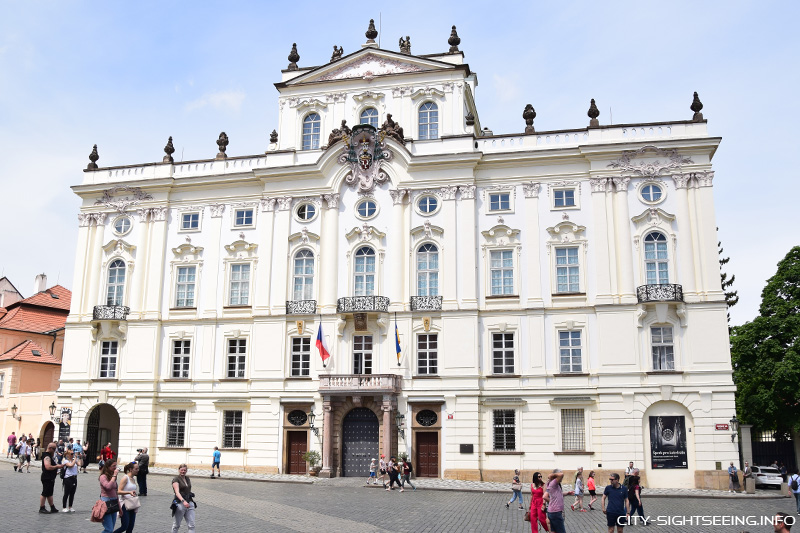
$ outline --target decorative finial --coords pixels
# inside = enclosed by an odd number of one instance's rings
[[[475,121],[475,117],[471,111],[469,111],[467,115],[465,117],[465,122],[467,126],[474,126]]]
[[[525,134],[532,134],[536,132],[533,126],[533,121],[536,116],[535,110],[531,104],[527,104],[522,115],[526,123]]]
[[[458,45],[462,42],[457,33],[456,26],[453,24],[450,36],[447,43],[451,45],[448,53],[459,53]]]
[[[219,152],[216,157],[216,159],[227,159],[227,154],[225,153],[228,145],[229,141],[228,137],[225,132],[221,132],[217,141],[216,142],[219,148]]]
[[[174,159],[173,159],[172,155],[175,151],[173,144],[173,140],[170,135],[168,142],[164,148],[164,152],[167,154],[163,158],[163,163],[174,163]]]
[[[695,122],[699,122],[704,120],[703,115],[700,111],[703,109],[703,105],[699,98],[698,93],[694,91],[693,101],[690,107],[691,110],[694,111],[693,120]]]
[[[296,43],[293,43],[291,51],[288,57],[288,59],[290,62],[288,66],[288,70],[292,71],[293,70],[298,70],[298,66],[297,63],[300,59],[297,49]]]
[[[277,144],[278,140],[278,134],[276,130],[274,128],[270,135],[270,144]]]
[[[98,165],[95,163],[99,160],[99,156],[96,143],[93,147],[92,151],[89,156],[90,162],[91,163],[87,166],[87,170],[94,170],[98,169]]]
[[[337,47],[337,45],[333,45],[333,52],[330,61],[331,63],[341,59],[341,58],[343,54],[343,48],[341,47]]]
[[[374,23],[374,19],[370,19],[368,30],[364,33],[367,38],[367,44],[375,44],[375,39],[378,35],[378,32],[375,27]]]
[[[597,118],[600,114],[599,110],[596,105],[594,99],[591,99],[590,106],[589,110],[588,110],[587,114],[590,118],[590,128],[599,127],[599,122]]]
[[[406,35],[406,38],[400,37],[399,42],[400,52],[404,54],[411,55],[411,46],[410,37]]]

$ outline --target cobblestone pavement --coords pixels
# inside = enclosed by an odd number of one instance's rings
[[[421,479],[417,490],[385,492],[378,487],[366,487],[358,480],[321,480],[317,483],[266,483],[247,480],[213,479],[197,475],[192,480],[198,506],[197,516],[198,532],[304,532],[322,530],[329,532],[529,532],[531,527],[523,521],[523,512],[504,508],[510,493],[425,490]],[[91,507],[99,495],[97,473],[80,474],[74,514],[38,514],[38,495],[41,489],[38,469],[28,474],[16,474],[9,463],[0,466],[0,493],[3,503],[3,530],[38,533],[58,531],[101,531],[101,527],[88,521]],[[719,516],[718,521],[750,516],[752,520],[762,520],[778,511],[795,512],[794,499],[741,498],[737,501],[699,497],[667,498],[646,495],[645,508],[649,516],[674,520],[671,524],[655,524],[648,530],[674,533],[695,532],[749,532],[773,531],[767,523],[703,525],[676,524],[675,520],[687,521],[691,517]],[[148,478],[149,492],[137,517],[135,532],[140,533],[169,531],[170,476],[152,474]],[[606,532],[605,518],[599,510],[581,513],[566,511],[567,530],[571,533]],[[57,482],[55,497],[59,509],[62,490]]]

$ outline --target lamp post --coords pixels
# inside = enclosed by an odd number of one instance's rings
[[[14,404],[11,409],[12,414],[12,418],[18,421],[21,421],[21,415],[19,416],[16,415],[18,408],[16,405],[17,404]]]
[[[319,437],[319,428],[315,427],[314,422],[316,417],[313,406],[312,406],[308,415],[309,427],[311,430],[315,435],[315,436]]]
[[[405,439],[404,428],[404,420],[405,416],[398,411],[395,418],[396,418],[396,423],[398,431],[398,433],[401,437],[401,438]]]
[[[50,417],[54,424],[57,423],[58,420],[55,415],[57,408],[57,407],[53,401],[49,407]]]
[[[735,440],[737,443],[737,457],[739,460],[739,468],[742,469],[741,454],[741,445],[740,438],[738,441],[736,438],[738,434],[739,425],[739,421],[735,413],[733,417],[729,422],[732,433],[731,438],[732,444]]]

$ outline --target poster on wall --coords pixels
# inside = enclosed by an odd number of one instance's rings
[[[62,407],[60,411],[59,428],[58,440],[68,441],[70,434],[72,409]]]
[[[652,469],[688,469],[688,462],[685,424],[685,418],[681,416],[653,416],[649,417],[650,427],[651,455]]]

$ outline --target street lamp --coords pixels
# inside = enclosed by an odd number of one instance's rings
[[[49,407],[49,410],[51,418],[51,419],[55,419],[55,413],[57,409],[57,408],[54,402],[53,401]]]
[[[312,406],[308,415],[309,426],[311,430],[315,435],[315,436],[319,437],[319,428],[315,427],[314,422],[316,417],[313,406]]]
[[[16,405],[17,404],[14,404],[11,409],[12,414],[12,418],[13,418],[16,420],[21,421],[21,414],[19,417],[16,415],[18,408]]]
[[[396,423],[398,431],[398,433],[401,437],[401,438],[405,439],[404,428],[404,420],[405,416],[398,411],[395,418],[396,418]]]
[[[732,432],[731,438],[733,443],[735,439],[737,434],[738,434],[739,422],[739,421],[734,413],[733,418],[729,421],[730,423],[730,428]]]

